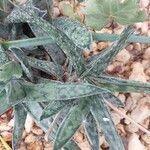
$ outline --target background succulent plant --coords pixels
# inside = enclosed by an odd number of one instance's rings
[[[123,107],[122,102],[110,92],[150,92],[150,84],[134,81],[130,81],[109,76],[105,72],[106,67],[109,65],[116,54],[126,46],[128,42],[139,40],[139,42],[144,42],[145,40],[149,41],[149,38],[143,37],[136,37],[133,33],[133,26],[130,25],[125,28],[121,35],[111,35],[113,36],[93,33],[88,30],[82,23],[65,17],[61,17],[56,19],[51,19],[45,10],[36,7],[38,1],[28,1],[25,5],[14,5],[12,11],[6,18],[1,16],[4,21],[0,26],[0,30],[3,30],[0,35],[4,39],[10,40],[1,42],[0,49],[1,60],[0,61],[0,114],[2,114],[12,107],[14,110],[15,122],[12,145],[14,150],[16,150],[19,145],[27,113],[31,114],[37,124],[46,132],[48,132],[48,137],[49,141],[54,142],[54,150],[58,150],[62,148],[72,150],[76,150],[80,149],[73,139],[74,133],[78,130],[80,126],[84,127],[91,149],[95,150],[99,150],[99,131],[103,132],[111,150],[123,150],[124,146],[112,120],[109,110],[105,102],[109,102],[118,107]],[[83,52],[89,49],[93,40],[101,39],[114,41],[111,47],[103,51],[98,55],[88,61],[83,58]],[[127,0],[121,4],[119,0],[115,0],[115,4],[111,0],[111,7],[119,9],[127,5],[129,10],[134,11],[126,22],[122,22],[127,25],[144,19],[144,12],[140,12],[140,18],[135,18],[139,9],[133,9],[136,4],[137,7],[137,1],[133,0],[131,1]],[[87,7],[87,13],[88,23],[87,24],[91,26],[89,22],[90,19],[96,19],[91,11],[97,11],[98,1],[88,1],[92,3],[94,8]],[[105,24],[107,19],[110,20],[110,14],[104,20],[100,20],[102,24],[95,22],[97,27],[101,28]],[[104,0],[101,5],[105,11],[109,2]],[[120,19],[122,14],[118,13],[116,21],[120,23],[125,19]],[[5,0],[4,3],[0,4],[4,9]],[[47,11],[51,12],[50,6]],[[90,13],[92,17],[88,18]]]

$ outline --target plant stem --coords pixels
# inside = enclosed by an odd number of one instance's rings
[[[43,37],[38,37],[26,39],[10,41],[5,41],[0,42],[4,48],[17,47],[24,47],[37,46],[53,43],[56,41],[52,40],[50,36],[45,36]],[[92,35],[93,33],[93,40],[98,41],[108,41],[112,42],[118,39],[119,35],[115,34],[110,34],[94,33],[93,31]],[[130,43],[137,43],[150,44],[150,37],[146,36],[143,36],[131,35],[128,39],[127,41]]]
[[[119,36],[120,35],[115,34],[111,34],[97,33],[93,32],[92,34],[93,36],[93,40],[96,41],[111,41],[112,42],[116,40]],[[127,42],[132,43],[137,43],[150,44],[150,37],[146,36],[131,35],[128,39]]]
[[[33,38],[18,40],[10,41],[6,41],[2,42],[4,41],[0,42],[0,44],[5,48],[16,47],[20,48],[23,47],[38,46],[47,44],[54,43],[54,39],[53,41],[50,37],[46,36],[45,37],[41,37]]]

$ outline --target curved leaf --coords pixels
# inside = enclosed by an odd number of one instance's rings
[[[60,65],[56,65],[52,62],[43,60],[41,60],[34,58],[28,57],[28,61],[30,66],[37,69],[41,70],[47,73],[48,74],[56,76],[58,79],[62,77],[63,75],[63,70],[61,66]]]
[[[2,66],[0,68],[0,81],[4,81],[4,82],[9,80],[14,77],[16,78],[20,78],[22,75],[22,71],[21,67],[18,63],[14,61],[9,61],[11,62],[6,63]]]
[[[84,98],[82,99],[80,99],[79,105],[77,105],[71,108],[69,112],[66,116],[63,121],[59,127],[58,131],[57,132],[55,141],[54,146],[54,150],[56,150],[60,149],[69,141],[80,126],[82,122],[84,117],[86,116],[89,111],[88,106],[87,108],[88,100],[89,99]]]
[[[25,120],[27,115],[26,110],[25,112],[24,108],[22,104],[18,104],[14,106],[14,114],[15,122],[13,130],[13,137],[12,144],[13,150],[19,149],[18,148],[22,138],[22,134],[24,129]]]
[[[75,142],[76,141],[71,140],[62,148],[65,150],[81,150]]]
[[[48,102],[56,100],[66,100],[73,99],[90,96],[95,95],[102,93],[104,93],[108,91],[106,90],[101,88],[97,88],[97,87],[90,84],[84,83],[65,83],[53,81],[54,82],[50,81],[49,83],[33,84],[32,84],[25,82],[25,83],[23,82],[22,84],[24,88],[26,95],[26,96],[23,100],[24,102],[29,100],[32,101],[40,102],[43,101],[48,101]]]
[[[88,140],[92,149],[93,150],[99,150],[99,131],[98,131],[96,122],[91,113],[90,112],[86,118],[84,125],[85,132]]]
[[[15,57],[20,63],[23,70],[29,79],[32,81],[33,79],[32,71],[28,63],[27,58],[24,53],[20,48],[13,48],[13,47],[9,49],[13,54]]]
[[[150,92],[150,85],[149,83],[145,83],[138,81],[129,80],[116,78],[117,77],[113,77],[106,75],[101,75],[97,78],[93,77],[89,77],[92,78],[90,79],[94,81],[95,85],[105,88],[113,92],[141,92],[146,93]]]
[[[44,109],[40,118],[42,120],[46,118],[50,117],[55,114],[56,114],[62,109],[63,109],[65,106],[70,107],[68,106],[74,102],[74,100],[69,100],[67,101],[54,101],[48,104]]]
[[[82,55],[82,52],[78,46],[64,33],[55,27],[45,20],[37,16],[36,14],[37,8],[35,11],[35,7],[29,3],[20,7],[19,6],[13,10],[11,14],[7,17],[7,21],[10,22],[28,22],[28,23],[36,26],[36,28],[39,28],[48,34],[52,39],[53,40],[57,41],[56,42],[64,52],[67,56],[73,65],[78,75],[80,75],[85,69],[85,63],[84,59]]]
[[[138,22],[144,22],[142,21],[146,20],[146,12],[143,10],[141,11],[138,5],[138,0],[124,0],[123,2],[119,0],[89,0],[86,2],[86,6],[84,10],[85,14],[85,23],[90,26],[96,29],[100,29],[104,27],[104,25],[108,24],[109,22],[114,21],[123,25],[127,25],[132,24]]]
[[[106,49],[103,51],[102,51],[100,55],[89,64],[88,68],[82,75],[82,76],[86,76],[89,75],[94,74],[94,76],[97,76],[103,72],[106,68],[112,61],[115,56],[116,56],[118,52],[124,48],[125,45],[126,47],[127,40],[129,36],[130,36],[133,31],[133,27],[131,26],[127,26],[129,27],[126,27],[118,38],[113,44],[110,48]]]
[[[108,143],[111,150],[125,150],[124,146],[122,142],[121,137],[120,138],[115,127],[114,123],[113,123],[111,115],[110,116],[109,111],[103,100],[103,98],[99,96],[95,96],[95,100],[94,98],[91,105],[91,112],[95,119],[97,123],[97,124],[102,130],[105,136],[106,140]]]
[[[64,17],[60,17],[58,18],[53,20],[52,23],[55,26],[63,32],[73,41],[74,41],[75,44],[82,49],[90,49],[90,46],[92,42],[92,36],[91,32],[89,32],[85,26],[78,21],[70,19],[71,18]]]

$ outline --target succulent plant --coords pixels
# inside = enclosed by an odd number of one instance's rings
[[[80,22],[64,17],[59,17],[55,19],[50,19],[45,10],[41,10],[36,7],[38,0],[28,1],[25,5],[15,5],[10,14],[1,20],[5,20],[0,26],[0,35],[2,38],[8,40],[0,42],[0,88],[0,114],[2,114],[12,107],[14,111],[15,123],[13,131],[13,137],[12,146],[14,150],[18,148],[21,139],[27,112],[31,115],[37,124],[42,128],[44,132],[48,133],[48,138],[50,142],[54,142],[54,150],[66,149],[67,150],[78,150],[80,149],[72,137],[81,125],[85,130],[86,135],[92,150],[99,150],[99,132],[103,132],[111,150],[124,150],[124,145],[116,129],[111,117],[110,111],[106,104],[108,102],[118,107],[123,107],[123,103],[116,97],[111,92],[150,92],[150,84],[136,81],[130,81],[109,76],[105,72],[106,67],[109,65],[118,52],[124,48],[128,42],[139,40],[139,42],[146,42],[142,39],[147,39],[147,42],[150,42],[149,38],[145,37],[140,37],[133,35],[133,25],[128,25],[120,35],[112,35],[111,39],[108,35],[98,34],[92,33]],[[93,40],[99,40],[99,38],[114,41],[111,47],[104,50],[101,53],[87,61],[83,58],[83,52],[89,49]],[[48,132],[50,128],[52,132]],[[132,21],[127,23],[131,24]],[[140,19],[136,21],[142,21]]]

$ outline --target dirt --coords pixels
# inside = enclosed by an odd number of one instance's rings
[[[111,65],[108,66],[107,71],[111,75],[120,77],[121,78],[125,78],[131,80],[146,82],[150,82],[150,45],[135,43],[134,44],[130,44],[117,55],[114,59]],[[113,93],[125,103],[125,108],[118,108],[133,120],[138,123],[147,129],[150,129],[150,94],[132,93]],[[115,111],[111,111],[113,119],[118,131],[122,138],[124,143],[127,150],[150,150],[150,135],[143,132],[136,126],[128,120],[120,115]],[[25,125],[25,130],[22,137],[22,141],[19,150],[52,150],[52,144],[47,143],[44,138],[44,133],[34,122],[30,116],[28,116]],[[0,134],[5,140],[10,145],[12,138],[12,131],[14,120],[12,110],[10,110],[6,113],[0,117]],[[81,150],[90,150],[90,147],[84,134],[84,130],[81,128],[78,133],[76,133],[74,137],[75,141],[80,145]],[[87,52],[84,54],[86,58],[101,52],[104,49],[110,46],[112,44],[109,42],[100,42],[92,44],[92,52]],[[149,20],[142,23],[138,23],[135,25],[136,33],[143,35],[150,36],[150,16]],[[123,29],[123,27],[116,24],[115,26],[111,26],[103,29],[101,32],[106,33],[114,33],[119,34]],[[60,16],[62,12],[59,3],[55,1],[54,11],[53,16],[55,17]],[[150,7],[149,0],[141,0],[140,5],[142,8],[147,9],[149,16],[150,14]],[[103,135],[100,138],[100,143],[101,149],[107,149],[108,145]],[[4,149],[0,142],[0,150]]]

